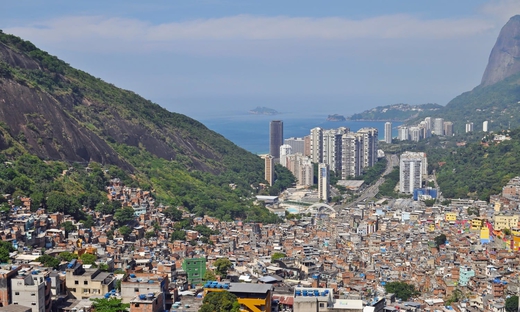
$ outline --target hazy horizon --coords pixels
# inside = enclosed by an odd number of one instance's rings
[[[315,113],[348,115],[378,106],[400,103],[414,104],[435,103],[445,105],[456,96],[472,89],[479,84],[493,46],[501,28],[511,16],[520,13],[520,0],[442,0],[431,2],[408,0],[390,2],[382,0],[356,1],[331,0],[325,5],[305,0],[247,2],[235,0],[154,1],[148,2],[129,0],[74,2],[55,0],[40,2],[21,0],[4,3],[0,15],[0,29],[29,41],[77,68],[122,88],[133,91],[171,111],[197,118],[216,116],[220,113],[249,110],[257,106],[265,106],[293,114]]]

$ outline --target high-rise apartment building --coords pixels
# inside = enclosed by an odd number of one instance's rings
[[[292,146],[287,144],[285,144],[280,146],[280,164],[285,167],[287,167],[287,157],[292,154]]]
[[[483,124],[483,130],[484,132],[488,132],[488,121],[484,121]]]
[[[270,122],[270,127],[269,154],[273,156],[273,158],[278,159],[279,159],[280,155],[280,146],[283,145],[283,121],[279,120],[274,120]]]
[[[399,126],[398,129],[398,139],[402,141],[409,140],[409,128],[405,126]]]
[[[310,156],[313,163],[321,163],[322,161],[322,149],[323,133],[323,129],[319,127],[317,127],[310,130]]]
[[[471,132],[475,131],[474,130],[474,126],[472,122],[468,122],[470,123],[466,123],[466,128],[465,126],[466,132],[466,133]]]
[[[384,136],[385,143],[391,144],[392,142],[392,123],[390,122],[386,122],[384,128],[385,129]]]
[[[362,156],[363,154],[363,159],[362,168],[366,168],[374,166],[377,161],[378,137],[378,130],[375,128],[362,128],[356,133],[362,136],[363,151]]]
[[[303,155],[306,156],[310,157],[311,155],[311,137],[312,136],[308,135],[304,137],[304,148]]]
[[[271,187],[274,183],[274,165],[275,167],[274,157],[271,155],[269,154],[264,156],[265,164],[265,179]]]
[[[413,193],[414,189],[421,188],[422,186],[423,179],[427,173],[427,163],[426,154],[419,152],[406,152],[401,155],[400,162],[400,175],[399,188],[400,192],[409,194]]]
[[[418,127],[411,127],[409,128],[410,140],[413,141],[417,142],[420,141],[422,138],[422,134],[421,136],[422,129]]]
[[[453,123],[449,121],[445,121],[444,124],[444,135],[447,136],[453,136]]]
[[[434,120],[433,131],[435,135],[440,136],[444,135],[444,119],[442,118],[435,118]]]
[[[350,177],[355,177],[360,175],[362,171],[362,167],[361,164],[363,163],[362,159],[363,151],[362,136],[357,135],[354,133],[349,133],[342,136],[342,160],[341,175],[341,179],[346,179]]]
[[[320,163],[318,169],[318,196],[320,200],[324,202],[328,202],[329,197],[330,193],[330,179],[329,168],[328,164]]]
[[[290,145],[292,149],[292,153],[295,154],[299,153],[303,155],[305,147],[304,138],[292,137],[284,140],[284,145]]]

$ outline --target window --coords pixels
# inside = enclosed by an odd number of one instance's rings
[[[324,303],[320,303],[320,308],[321,308],[325,307]]]
[[[88,285],[88,281],[86,279],[84,282],[84,285]]]
[[[32,302],[31,305],[35,306],[37,304],[34,302]]]
[[[139,292],[139,288],[134,288],[134,292]]]
[[[136,308],[139,307],[139,303],[135,303],[135,306]]]
[[[36,294],[35,293],[31,293],[31,296],[35,296]]]
[[[75,280],[75,285],[79,285],[79,281],[77,280]]]

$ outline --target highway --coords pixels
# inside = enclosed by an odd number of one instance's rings
[[[379,186],[386,180],[382,177],[388,174],[392,171],[394,167],[399,165],[399,157],[394,154],[386,155],[387,163],[386,169],[379,179],[372,185],[366,188],[358,198],[354,201],[346,205],[341,207],[342,208],[350,207],[354,207],[358,204],[368,199],[374,198],[379,191]]]

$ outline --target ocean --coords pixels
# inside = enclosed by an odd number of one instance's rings
[[[284,139],[292,137],[302,137],[310,134],[310,130],[315,127],[320,127],[326,129],[331,129],[341,127],[348,127],[352,131],[356,131],[364,127],[371,127],[379,129],[379,140],[384,139],[384,126],[385,122],[377,121],[356,121],[334,122],[326,121],[327,115],[297,116],[293,114],[281,114],[272,116],[256,115],[241,112],[239,113],[228,113],[220,115],[210,116],[206,116],[197,119],[210,129],[222,135],[237,145],[255,154],[266,154],[269,150],[269,124],[271,120],[283,120],[283,125]],[[397,126],[401,125],[401,122],[392,122],[393,133],[393,137],[397,136]]]

